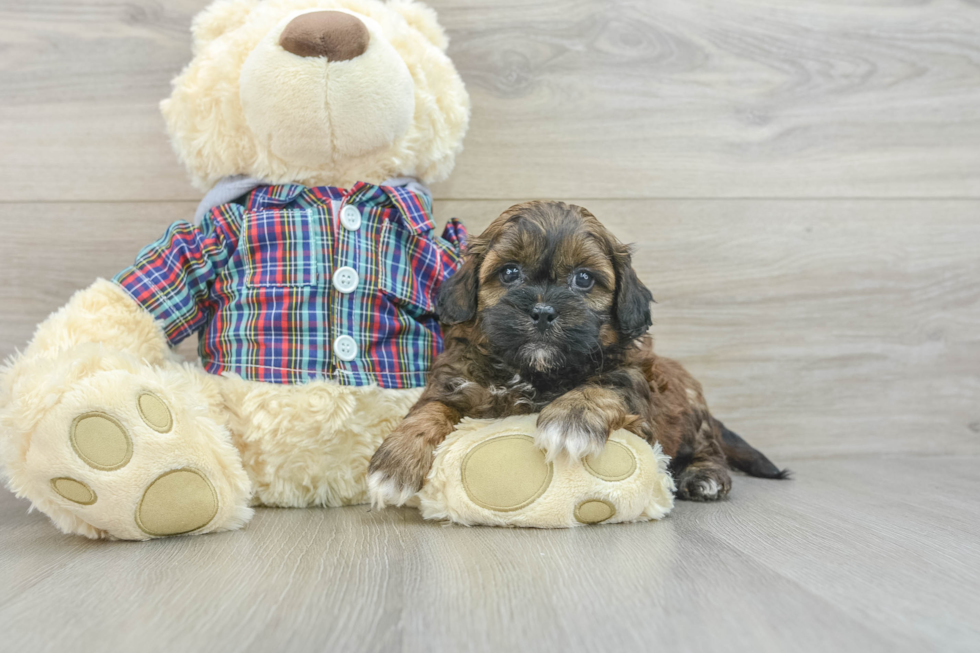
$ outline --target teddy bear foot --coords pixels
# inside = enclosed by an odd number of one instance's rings
[[[601,453],[578,460],[562,457],[550,463],[535,442],[536,423],[534,415],[507,418],[499,421],[467,420],[437,449],[431,472],[418,497],[424,518],[449,520],[466,525],[474,524],[550,528],[658,519],[668,514],[673,505],[673,482],[667,470],[667,458],[660,449],[625,431],[613,432]]]
[[[89,536],[133,540],[238,528],[247,521],[252,512],[248,505],[250,485],[228,433],[209,415],[191,370],[148,370],[139,375],[119,370],[97,373],[68,391],[55,408],[41,420],[33,434],[25,461],[25,472],[32,480],[30,489],[23,492],[64,530]]]

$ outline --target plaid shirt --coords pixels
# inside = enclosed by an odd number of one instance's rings
[[[198,228],[186,222],[173,223],[161,239],[142,250],[133,266],[120,272],[114,280],[159,321],[172,345],[199,331],[199,355],[206,370],[214,374],[231,372],[250,380],[277,383],[295,383],[328,378],[344,385],[376,384],[387,389],[424,386],[431,363],[443,346],[433,300],[440,283],[457,269],[466,237],[464,226],[452,219],[441,238],[434,237],[429,198],[404,189],[359,183],[349,190],[295,185],[261,186],[238,201],[212,208]],[[343,225],[342,209],[354,205],[361,216],[358,229]],[[356,270],[356,286],[350,291],[350,269],[333,276],[341,267]],[[348,336],[338,351],[333,346],[339,336]]]

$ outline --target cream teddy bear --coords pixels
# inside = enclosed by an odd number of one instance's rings
[[[433,302],[440,283],[456,269],[466,239],[461,225],[451,220],[440,237],[434,233],[428,184],[448,177],[468,126],[469,98],[445,50],[448,42],[431,9],[410,0],[217,0],[193,20],[194,56],[161,106],[176,153],[205,197],[195,215],[175,223],[111,281],[98,280],[41,324],[27,349],[7,362],[0,375],[0,462],[8,486],[50,517],[62,531],[95,538],[142,539],[240,528],[252,516],[252,506],[337,506],[366,502],[366,469],[371,455],[418,397],[442,340]],[[621,435],[601,459],[572,470],[549,465],[520,438],[528,424],[463,425],[438,453],[430,482],[420,499],[424,515],[462,522],[554,526],[663,516],[671,501],[662,455]],[[182,363],[170,347],[196,332],[201,364]]]

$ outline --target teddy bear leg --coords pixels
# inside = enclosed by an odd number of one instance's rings
[[[19,446],[6,448],[8,482],[17,494],[28,498],[64,531],[92,537],[132,540],[239,528],[250,519],[250,483],[222,418],[220,398],[212,380],[200,369],[169,363],[152,367],[125,353],[108,351],[95,345],[83,345],[60,354],[57,364],[63,371],[44,370],[46,378],[69,376],[81,369],[93,370],[63,387],[55,404],[37,415],[37,390],[13,397],[5,416],[6,427],[13,426]]]
[[[512,417],[501,420],[465,420],[437,449],[429,476],[419,495],[420,507],[424,518],[448,520],[463,524],[557,528],[594,524],[660,519],[670,512],[673,505],[673,483],[667,468],[668,459],[658,446],[654,447],[626,430],[612,433],[601,453],[578,460],[561,457],[550,463],[535,443],[536,424],[534,415]]]

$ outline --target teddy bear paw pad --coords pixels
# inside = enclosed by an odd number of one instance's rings
[[[542,496],[551,483],[553,475],[553,465],[546,462],[544,452],[537,448],[532,437],[525,435],[508,435],[487,440],[474,447],[464,458],[462,466],[462,483],[467,494],[472,502],[483,508],[500,512],[516,511],[529,505]]]
[[[137,401],[138,410],[145,423],[151,428],[161,433],[168,433],[171,429],[173,425],[173,418],[166,404],[160,398],[153,394],[148,392],[142,392]]]
[[[167,472],[157,477],[148,487],[144,493],[137,508],[136,518],[137,524],[142,531],[151,536],[177,535],[190,532],[206,526],[215,516],[218,510],[218,501],[214,487],[202,474],[192,469],[180,469]]]
[[[118,420],[104,413],[95,412],[79,416],[72,423],[69,436],[72,447],[81,460],[94,469],[105,471],[112,471],[123,467],[131,460],[133,449],[132,438]]]
[[[91,505],[95,503],[97,499],[97,495],[89,486],[82,482],[68,477],[59,477],[51,480],[51,485],[55,492],[64,498],[75,503],[82,505]]]
[[[574,517],[579,523],[586,524],[596,524],[607,520],[615,516],[616,510],[612,503],[604,500],[598,500],[594,499],[584,501],[578,504],[574,511]]]
[[[633,453],[624,445],[613,440],[609,440],[600,454],[586,457],[583,461],[583,465],[588,472],[599,479],[610,482],[619,482],[628,479],[637,470],[637,460]]]

